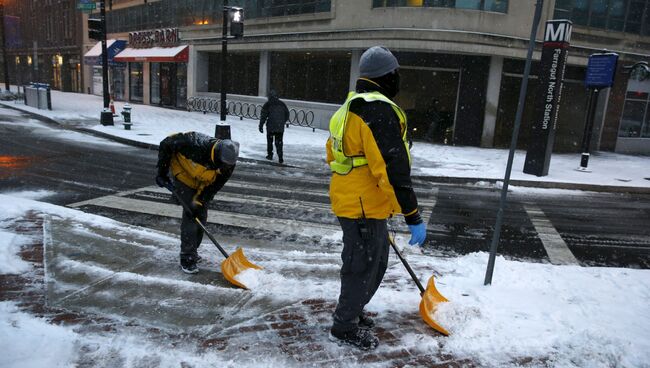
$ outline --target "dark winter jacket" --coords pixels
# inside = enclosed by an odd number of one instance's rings
[[[233,173],[234,166],[225,169],[215,162],[218,139],[207,135],[195,132],[188,132],[171,135],[163,140],[159,145],[158,168],[158,175],[167,176],[170,169],[174,178],[197,191],[195,199],[203,203],[209,202],[224,185]]]
[[[418,209],[418,203],[411,181],[409,155],[402,139],[405,127],[401,125],[398,117],[390,104],[380,101],[368,102],[361,98],[352,101],[349,108],[343,146],[348,156],[365,156],[369,165],[359,166],[346,175],[333,174],[330,186],[330,197],[333,211],[337,217],[358,218],[365,217],[377,219],[385,219],[397,212],[402,213],[405,217],[407,224],[416,224],[422,221]],[[376,83],[363,79],[358,79],[356,93],[372,92],[376,91],[386,96],[389,94]],[[332,139],[326,142],[327,162],[331,162],[335,159],[332,150]],[[363,212],[361,208],[360,197],[363,202]]]
[[[263,106],[261,112],[260,124],[259,125],[261,129],[266,122],[267,126],[267,132],[272,133],[279,133],[284,132],[285,123],[289,120],[289,111],[285,103],[277,98],[272,96],[268,100]]]

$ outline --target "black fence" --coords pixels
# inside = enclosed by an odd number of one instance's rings
[[[227,101],[227,114],[233,116],[258,120],[260,119],[262,105],[253,103],[234,101]],[[187,107],[188,111],[197,111],[205,113],[213,113],[220,114],[221,110],[220,105],[220,100],[206,97],[189,97],[187,100]],[[310,110],[297,109],[291,108],[289,111],[289,119],[287,126],[291,125],[312,128],[312,131],[315,131],[314,122],[314,112]]]

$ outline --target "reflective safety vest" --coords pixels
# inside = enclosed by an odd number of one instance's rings
[[[347,174],[354,168],[367,165],[368,162],[365,156],[346,156],[344,148],[344,137],[349,109],[351,102],[356,99],[361,98],[368,102],[381,101],[390,104],[393,109],[399,118],[402,136],[410,164],[411,160],[409,146],[407,136],[407,121],[405,112],[391,100],[379,92],[373,92],[357,93],[353,91],[349,93],[347,98],[343,105],[337,110],[330,120],[330,128],[331,150],[334,157],[334,161],[330,162],[330,167],[333,172],[343,175]]]

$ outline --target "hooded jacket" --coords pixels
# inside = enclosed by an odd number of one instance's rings
[[[380,101],[367,102],[363,99],[354,99],[350,105],[344,135],[344,147],[346,156],[363,156],[369,161],[367,165],[356,167],[344,175],[333,173],[330,184],[330,197],[333,211],[336,216],[355,219],[364,217],[375,219],[385,219],[397,213],[403,213],[408,224],[416,224],[422,221],[418,211],[417,199],[411,183],[409,155],[402,139],[403,133],[399,118],[390,104]],[[387,92],[377,84],[367,79],[358,79],[356,91],[360,93],[376,91],[386,96]],[[328,164],[333,161],[332,140],[328,139],[326,146]]]
[[[267,132],[272,133],[280,133],[284,132],[285,123],[289,120],[289,111],[285,103],[274,96],[270,96],[267,102],[262,106],[259,125],[261,129],[266,122],[267,128]]]
[[[159,175],[167,176],[170,169],[174,178],[196,191],[195,199],[203,203],[210,201],[219,190],[223,187],[234,171],[234,165],[226,168],[220,167],[217,159],[218,155],[217,148],[219,140],[207,135],[195,132],[187,132],[170,135],[159,144],[159,153],[157,166]]]

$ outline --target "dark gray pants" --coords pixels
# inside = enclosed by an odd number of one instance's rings
[[[362,224],[360,220],[338,217],[343,231],[343,239],[344,247],[341,255],[343,262],[340,274],[341,280],[341,290],[338,303],[333,318],[333,329],[342,332],[355,330],[358,326],[358,318],[366,304],[371,300],[380,285],[385,273],[388,263],[389,243],[388,239],[387,220],[365,219],[365,226],[368,231],[366,237],[362,236]]]
[[[278,156],[281,160],[283,157],[283,132],[267,132],[267,152],[268,156],[273,156],[273,143],[275,140],[275,145]]]
[[[196,222],[193,217],[184,210],[183,211],[181,226],[181,250],[180,255],[181,259],[191,260],[195,260],[198,255],[197,251],[201,243],[203,236],[203,230]],[[197,191],[174,179],[174,185],[178,194],[179,194],[183,201],[189,205]],[[204,203],[203,208],[199,212],[197,217],[205,224],[207,217],[207,203]]]

